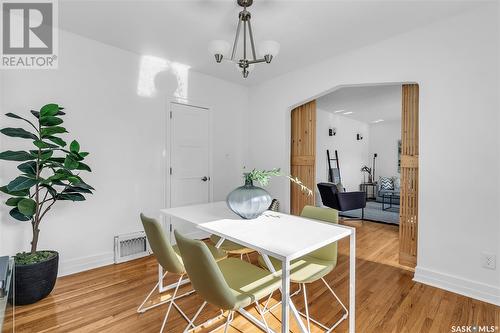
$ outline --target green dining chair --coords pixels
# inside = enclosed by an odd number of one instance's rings
[[[143,313],[162,304],[169,303],[161,328],[160,333],[164,331],[172,306],[176,308],[188,323],[189,319],[186,315],[174,301],[178,299],[193,294],[193,290],[181,295],[177,294],[180,286],[182,285],[183,279],[186,275],[186,271],[177,246],[172,246],[163,231],[161,224],[155,219],[147,217],[141,213],[140,216],[149,244],[159,264],[165,271],[161,279],[163,280],[168,273],[178,276],[177,282],[174,285],[174,291],[171,297],[167,301],[160,302],[148,307],[144,306],[156,289],[159,287],[160,281],[157,283],[137,309],[137,313]],[[213,246],[209,245],[207,249],[214,260],[220,260],[227,257],[227,254]]]
[[[249,254],[256,251],[236,243],[228,240],[224,240],[222,244],[221,244],[219,248],[223,250],[225,252],[229,254],[235,255],[239,255],[241,260],[243,260],[244,256],[246,256],[247,261],[250,262]],[[219,236],[215,235],[211,235],[210,238],[211,242],[215,245],[219,242],[220,238]]]
[[[310,332],[310,323],[311,321],[326,330],[326,332],[330,332],[348,317],[348,310],[324,278],[329,273],[336,267],[337,261],[337,241],[325,246],[291,262],[290,269],[290,282],[299,284],[299,290],[290,296],[294,296],[302,291],[303,292],[305,307],[305,314],[299,312],[302,316],[306,318],[309,332]],[[315,282],[321,280],[330,292],[340,304],[344,311],[343,315],[333,326],[329,327],[310,316],[307,298],[307,294],[306,285]],[[309,206],[305,206],[301,212],[301,216],[307,218],[335,224],[338,224],[338,211],[330,208],[324,208]],[[275,259],[270,257],[271,262],[277,272],[281,272],[281,262]],[[265,262],[261,256],[259,256],[259,263],[262,267],[267,268]],[[266,303],[265,312],[269,311]]]
[[[191,327],[208,302],[224,311],[229,311],[223,332],[226,332],[234,316],[234,311],[241,311],[247,313],[244,308],[254,304],[262,318],[263,327],[269,332],[269,328],[265,319],[259,300],[279,289],[281,282],[281,277],[261,268],[236,258],[227,258],[216,262],[206,244],[202,241],[189,239],[174,231],[175,236],[188,275],[194,288],[204,301],[187,326],[185,332]]]

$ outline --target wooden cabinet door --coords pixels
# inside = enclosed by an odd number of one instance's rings
[[[314,100],[292,110],[291,115],[291,175],[300,179],[307,187],[313,191],[313,195],[309,196],[305,193],[301,191],[299,187],[292,183],[290,184],[291,188],[290,200],[290,212],[294,215],[300,215],[302,208],[306,205],[315,205],[315,191],[316,187],[315,180],[315,163],[316,141],[316,101]]]
[[[416,267],[417,249],[418,207],[418,187],[419,153],[419,128],[418,124],[419,102],[419,86],[416,84],[406,84],[402,86],[402,129],[401,174],[400,218],[399,233],[399,260],[400,264],[413,267]]]

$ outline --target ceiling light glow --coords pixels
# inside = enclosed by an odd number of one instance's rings
[[[347,112],[342,113],[345,115],[353,114],[355,112],[351,111],[347,111]]]

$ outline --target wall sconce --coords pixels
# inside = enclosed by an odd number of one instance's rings
[[[336,134],[336,128],[329,128],[329,136],[335,136]]]
[[[358,133],[356,137],[356,138],[358,141],[363,139],[363,136],[362,135]]]

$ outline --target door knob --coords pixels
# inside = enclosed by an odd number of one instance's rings
[[[210,179],[206,176],[202,177],[201,180],[205,182],[209,180]]]

